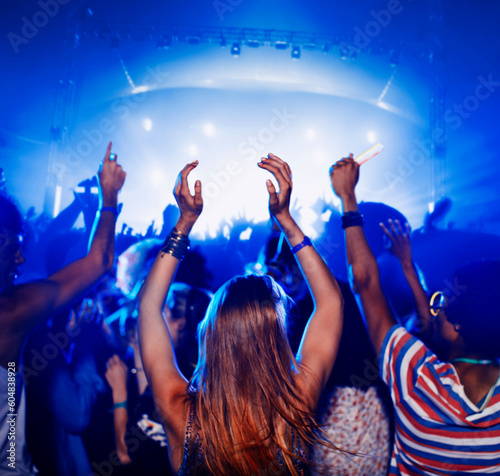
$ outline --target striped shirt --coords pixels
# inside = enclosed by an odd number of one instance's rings
[[[451,475],[474,474],[479,475],[500,474],[500,376],[488,395],[475,405],[466,395],[453,364],[442,362],[418,339],[407,332],[403,327],[396,325],[388,332],[381,350],[380,361],[382,377],[389,387],[395,408],[396,434],[389,475]]]

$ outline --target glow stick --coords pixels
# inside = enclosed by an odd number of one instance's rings
[[[382,144],[381,143],[377,143],[377,144],[369,149],[365,152],[354,159],[359,165],[361,165],[367,161],[374,157],[384,150],[384,148]]]

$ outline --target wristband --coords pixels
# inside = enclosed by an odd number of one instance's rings
[[[349,227],[358,226],[363,226],[363,216],[360,212],[356,211],[349,211],[351,212],[347,212],[341,217],[342,223],[342,228],[345,229]]]
[[[118,214],[117,208],[111,207],[100,207],[102,208],[98,211],[101,212],[107,211],[113,213],[116,217]]]
[[[310,240],[307,236],[305,236],[303,241],[295,246],[291,249],[292,254],[294,254],[306,246],[312,246],[312,244]]]
[[[122,401],[124,402],[114,403],[113,407],[113,411],[114,410],[118,408],[125,408],[127,411],[127,401]]]

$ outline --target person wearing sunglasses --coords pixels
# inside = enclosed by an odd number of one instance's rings
[[[363,218],[358,210],[355,189],[359,176],[359,166],[351,156],[335,163],[330,170],[333,189],[342,202],[343,210],[342,225],[345,231],[348,263],[350,267],[353,289],[361,306],[372,344],[379,357],[381,376],[389,387],[395,410],[395,439],[389,475],[410,474],[431,475],[500,473],[500,317],[495,299],[500,283],[500,261],[475,262],[457,271],[452,279],[453,287],[433,295],[428,310],[429,331],[434,341],[445,349],[442,359],[396,322],[381,286],[378,266],[363,232]]]

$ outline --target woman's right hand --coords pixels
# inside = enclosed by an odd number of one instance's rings
[[[267,157],[262,158],[258,166],[272,173],[278,182],[279,188],[278,193],[275,187],[271,180],[267,179],[266,184],[269,194],[269,210],[271,215],[280,223],[285,219],[290,217],[290,213],[289,209],[290,203],[290,198],[293,186],[292,179],[292,173],[288,164],[274,154],[269,153]]]
[[[181,171],[178,176],[174,190],[174,195],[180,211],[181,215],[176,225],[177,230],[187,236],[201,213],[203,208],[203,200],[201,194],[201,183],[198,179],[195,183],[195,191],[194,195],[191,195],[188,184],[188,174],[198,165],[198,161],[194,161],[194,162],[187,164]]]

